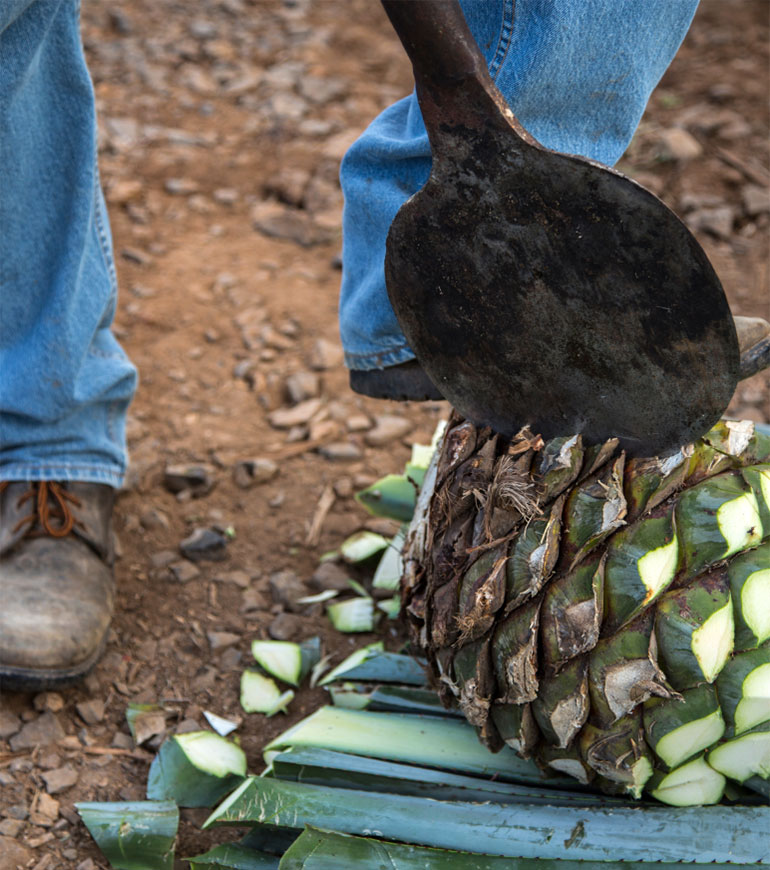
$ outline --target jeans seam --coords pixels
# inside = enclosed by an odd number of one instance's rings
[[[357,358],[368,359],[383,353],[391,353],[410,349],[408,343],[403,342],[397,345],[389,346],[384,349],[374,350],[367,352],[345,352],[346,356],[350,358]]]
[[[515,0],[504,0],[503,5],[501,26],[496,49],[492,59],[489,65],[489,73],[492,79],[495,80],[500,71],[509,51],[512,39],[515,10]]]

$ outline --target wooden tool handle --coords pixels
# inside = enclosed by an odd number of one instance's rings
[[[445,143],[447,126],[460,125],[472,129],[479,129],[486,124],[497,122],[513,128],[516,133],[530,143],[535,143],[518,123],[489,75],[486,63],[470,30],[457,0],[382,0],[382,4],[412,63],[418,99],[435,157]]]

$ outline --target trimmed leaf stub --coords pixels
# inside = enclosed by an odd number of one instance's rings
[[[179,809],[173,801],[140,801],[136,802],[85,802],[74,805],[95,841],[115,870],[174,870],[174,846],[179,820]]]

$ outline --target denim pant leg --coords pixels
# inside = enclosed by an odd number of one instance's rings
[[[692,21],[699,0],[460,0],[467,22],[486,59],[493,79],[524,126],[545,146],[613,165],[623,154],[639,122],[651,92],[673,58]],[[348,368],[366,370],[397,364],[413,358],[387,298],[383,269],[386,234],[396,213],[405,200],[424,185],[431,169],[430,147],[414,93],[384,110],[352,146],[342,161],[340,177],[345,199],[343,218],[343,271],[340,302],[340,330]]]
[[[98,178],[94,95],[79,39],[79,0],[4,0],[0,5],[0,306],[0,480],[66,479],[120,485],[126,466],[125,415],[136,385],[136,372],[110,331],[116,303],[116,280],[108,220]]]

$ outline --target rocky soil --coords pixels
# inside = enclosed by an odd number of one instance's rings
[[[445,409],[441,404],[395,405],[362,399],[349,391],[337,335],[341,195],[337,181],[339,158],[368,121],[411,87],[408,63],[375,0],[200,0],[192,5],[171,0],[84,3],[83,33],[100,109],[102,175],[113,227],[122,298],[115,328],[141,372],[141,387],[128,424],[132,466],[117,508],[119,608],[104,660],[81,687],[34,696],[4,693],[0,711],[0,865],[7,869],[88,870],[107,867],[72,808],[75,801],[141,799],[149,763],[164,733],[205,726],[203,710],[234,718],[253,771],[259,771],[263,743],[325,701],[323,690],[300,691],[287,716],[245,715],[238,704],[238,683],[254,637],[301,639],[319,633],[336,661],[372,636],[345,636],[333,630],[320,605],[299,605],[297,598],[343,580],[347,569],[316,574],[320,556],[362,525],[377,527],[352,500],[352,493],[388,471],[401,469],[413,441],[427,442]],[[685,218],[711,257],[737,313],[770,317],[768,259],[770,175],[768,156],[768,14],[765,0],[703,0],[692,31],[659,87],[621,168],[649,187]],[[762,374],[738,386],[731,413],[770,422],[770,378]],[[128,702],[160,702],[168,714],[158,733],[135,747],[124,720]],[[195,832],[203,811],[182,812],[179,854],[192,855],[212,840]]]

